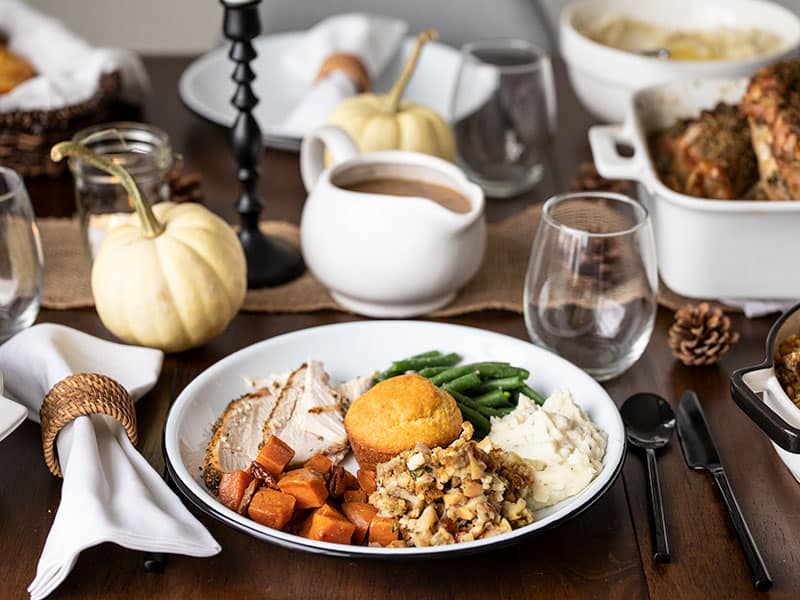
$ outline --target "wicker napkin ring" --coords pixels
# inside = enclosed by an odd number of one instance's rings
[[[40,409],[43,448],[45,461],[51,473],[59,477],[63,476],[54,446],[56,438],[61,429],[78,417],[94,414],[106,414],[118,420],[124,427],[129,438],[134,445],[138,439],[135,409],[133,399],[119,383],[104,375],[92,373],[82,373],[67,377],[56,384],[47,394]]]
[[[359,93],[367,92],[370,88],[370,82],[368,73],[362,61],[356,56],[351,53],[332,53],[322,64],[314,81],[319,81],[323,79],[332,72],[338,70],[344,72],[347,77],[353,81]]]

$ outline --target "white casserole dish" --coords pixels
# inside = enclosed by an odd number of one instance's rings
[[[775,62],[781,57],[796,51],[800,44],[800,18],[789,10],[772,2],[757,0],[579,0],[568,5],[562,11],[559,24],[561,53],[567,65],[569,78],[578,97],[586,108],[605,122],[618,122],[623,119],[626,104],[637,89],[674,80],[742,77],[751,75],[761,66]],[[612,48],[594,41],[578,30],[587,24],[614,15],[623,16],[669,28],[712,30],[722,27],[746,29],[756,28],[777,33],[785,42],[785,47],[776,52],[746,59],[709,61],[662,60]]]
[[[681,295],[698,298],[754,299],[785,299],[800,298],[800,279],[796,275],[798,249],[800,245],[800,202],[780,202],[737,200],[729,201],[698,198],[675,192],[662,183],[657,174],[647,144],[647,134],[670,125],[680,118],[697,116],[701,110],[713,108],[719,101],[738,104],[749,80],[743,78],[723,80],[687,80],[650,87],[637,92],[628,104],[625,125],[593,126],[588,134],[597,171],[605,177],[638,180],[639,199],[648,209],[652,217],[661,277],[668,287]],[[617,150],[618,143],[633,147],[633,157],[623,157]]]

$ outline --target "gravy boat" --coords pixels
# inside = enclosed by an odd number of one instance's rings
[[[486,247],[486,230],[483,193],[479,186],[469,182],[461,170],[449,162],[424,154],[401,151],[385,151],[361,155],[348,135],[340,127],[324,126],[310,133],[303,140],[300,159],[302,179],[309,194],[302,213],[300,231],[302,252],[308,268],[329,290],[335,301],[345,308],[359,314],[375,317],[403,318],[428,313],[449,303],[480,267]],[[426,182],[451,188],[469,201],[470,209],[465,213],[454,212],[427,198],[350,191],[342,187],[382,177]],[[326,168],[326,148],[332,164]]]

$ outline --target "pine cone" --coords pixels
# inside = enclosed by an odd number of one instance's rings
[[[704,302],[697,305],[687,305],[678,310],[675,315],[675,322],[669,330],[668,339],[669,346],[674,356],[687,366],[701,366],[715,364],[739,339],[739,333],[730,330],[730,320],[717,305],[713,307]]]
[[[185,165],[183,160],[178,160],[169,175],[170,200],[177,203],[192,202],[203,203],[202,179],[199,173],[185,173],[184,170]]]
[[[603,191],[634,195],[635,191],[634,182],[629,180],[611,179],[604,179],[597,171],[595,165],[592,161],[584,161],[580,165],[577,173],[570,186],[570,191]]]
[[[608,237],[598,237],[589,239],[588,247],[576,257],[572,257],[573,262],[566,258],[563,262],[563,267],[574,275],[587,280],[593,280],[603,292],[622,283],[625,277],[625,271],[623,263],[624,255],[623,247],[618,238]]]

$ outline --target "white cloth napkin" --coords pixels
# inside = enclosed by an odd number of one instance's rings
[[[357,13],[348,13],[327,18],[308,30],[283,56],[285,66],[311,86],[305,95],[280,126],[274,129],[277,134],[292,137],[301,137],[309,131],[324,123],[328,115],[343,99],[356,93],[356,86],[342,71],[335,71],[322,80],[312,85],[314,79],[325,60],[331,55],[338,52],[347,53],[359,57],[372,81],[376,79],[399,49],[407,32],[407,23],[403,20]]]
[[[141,60],[131,51],[108,48],[93,48],[84,40],[67,29],[60,21],[44,15],[19,0],[1,0],[0,5],[0,29],[8,38],[9,48],[29,61],[37,71],[38,75],[22,83],[9,92],[0,96],[0,113],[15,110],[49,110],[71,105],[87,100],[96,92],[100,75],[118,70],[121,76],[123,100],[134,103],[139,102],[149,88],[149,81]]]
[[[797,303],[797,301],[777,300],[749,300],[727,299],[721,299],[720,301],[726,304],[740,308],[744,313],[747,318],[756,318],[775,313],[782,313]]]
[[[169,487],[132,445],[121,425],[110,417],[96,415],[89,417],[80,417],[62,429],[56,440],[59,460],[64,477],[60,504],[38,564],[36,577],[28,589],[34,600],[46,597],[66,578],[82,550],[104,542],[113,542],[129,549],[204,557],[217,554],[221,548],[200,522],[195,519]],[[5,393],[28,407],[32,419],[39,421],[38,412],[44,397],[53,385],[65,377],[80,372],[100,373],[116,379],[136,400],[153,387],[161,369],[163,354],[157,350],[112,343],[60,325],[40,324],[19,333],[0,347],[0,366],[5,376]]]

